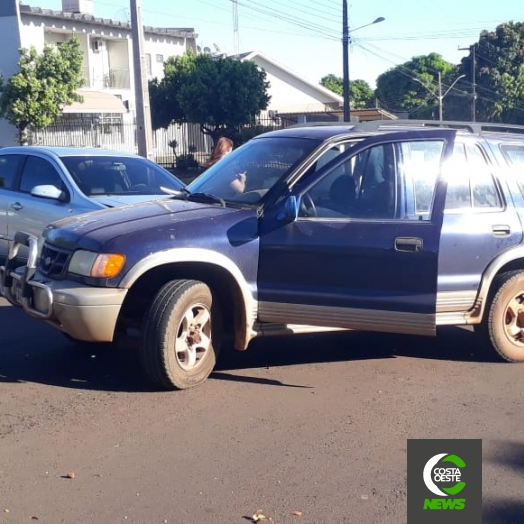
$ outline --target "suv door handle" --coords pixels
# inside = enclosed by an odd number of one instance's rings
[[[23,205],[18,202],[12,203],[10,207],[16,211],[21,210],[23,207]]]
[[[423,247],[423,239],[418,237],[397,237],[395,240],[395,250],[405,252],[412,252],[414,253],[422,251]]]
[[[510,226],[509,225],[499,224],[494,224],[496,225],[492,225],[492,231],[494,236],[500,237],[509,236],[511,232]]]

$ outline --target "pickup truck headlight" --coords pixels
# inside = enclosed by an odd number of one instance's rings
[[[95,278],[112,278],[118,275],[124,266],[126,259],[125,255],[116,253],[108,253],[108,254],[79,250],[74,253],[69,264],[68,271],[75,274]]]

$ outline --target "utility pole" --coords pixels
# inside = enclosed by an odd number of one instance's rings
[[[443,103],[442,88],[441,73],[439,70],[438,75],[438,90],[439,110],[439,121],[442,122],[443,120]]]
[[[239,38],[238,15],[238,4],[237,0],[232,0],[233,6],[233,22],[234,44],[234,52],[237,57],[239,56]]]
[[[438,75],[438,93],[431,89],[423,82],[417,78],[413,78],[413,80],[419,83],[424,87],[438,100],[439,106],[439,121],[442,122],[443,120],[443,100],[445,97],[459,80],[465,77],[467,75],[461,75],[455,79],[455,80],[448,88],[444,94],[442,94],[442,88],[441,73],[439,70]]]
[[[152,158],[152,133],[150,104],[148,86],[146,71],[144,66],[145,58],[143,50],[144,46],[141,0],[130,0],[133,54],[135,94],[135,101],[137,132],[138,154],[146,158]]]
[[[348,11],[347,0],[343,0],[342,8],[343,7],[342,19],[343,29],[342,35],[343,53],[343,116],[344,122],[350,122],[350,94],[349,71],[349,55],[350,33],[348,25]],[[384,21],[385,17],[378,17],[372,22],[356,28],[352,29],[351,33],[359,29]]]
[[[472,60],[471,74],[472,92],[471,112],[472,112],[471,116],[472,122],[476,122],[476,101],[477,97],[476,88],[476,45],[474,44],[470,46],[465,48],[457,48],[460,50],[469,50],[471,54]]]
[[[343,116],[344,122],[350,122],[350,105],[349,94],[350,90],[349,83],[349,39],[348,16],[347,0],[343,0],[343,21],[342,19],[343,27],[342,39],[343,51]]]

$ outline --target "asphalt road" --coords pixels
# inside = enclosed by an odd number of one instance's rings
[[[103,347],[80,349],[44,323],[33,321],[0,299],[0,522],[65,524],[245,523],[259,509],[277,524],[406,523],[406,447],[408,438],[483,438],[483,467],[484,523],[524,523],[524,478],[523,366],[500,363],[480,346],[472,333],[461,329],[443,329],[435,339],[350,332],[256,341],[246,353],[227,353],[211,378],[199,388],[182,392],[162,393],[149,389],[131,352]]]

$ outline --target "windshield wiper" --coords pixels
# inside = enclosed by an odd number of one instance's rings
[[[210,193],[197,192],[193,193],[187,192],[187,199],[191,201],[195,201],[205,203],[219,203],[222,207],[226,207],[226,203],[224,199]]]
[[[186,198],[188,194],[189,196],[189,192],[186,188],[176,189],[172,189],[164,186],[160,186],[160,190],[167,194],[168,194],[175,197],[182,197]]]

